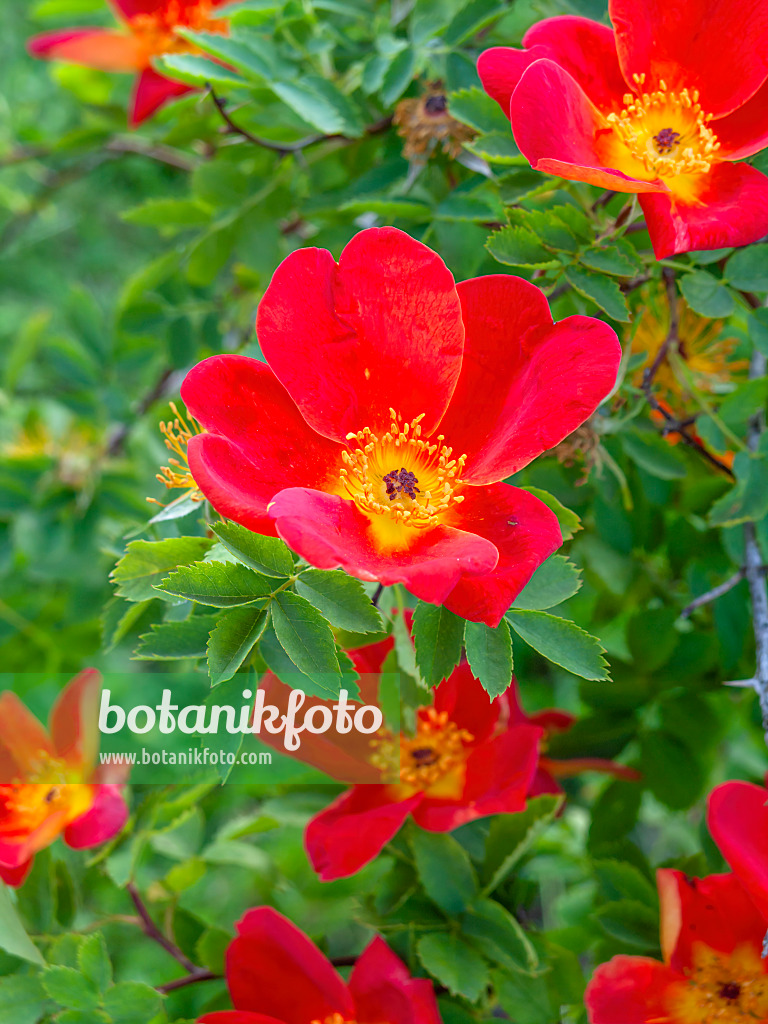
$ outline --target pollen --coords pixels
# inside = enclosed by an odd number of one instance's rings
[[[167,466],[162,466],[155,478],[169,489],[180,489],[188,491],[190,499],[197,502],[203,501],[204,496],[197,486],[189,468],[187,446],[192,437],[205,431],[193,417],[189,415],[189,422],[179,411],[174,402],[169,404],[175,419],[160,423],[159,428],[164,437],[166,447],[179,457],[169,457]],[[148,502],[161,505],[162,503],[152,498],[147,498]]]
[[[637,159],[641,160],[649,172],[659,177],[706,173],[718,158],[717,151],[721,148],[716,136],[708,125],[712,115],[705,113],[699,103],[699,91],[685,88],[678,93],[668,89],[663,79],[654,92],[642,92],[638,95],[628,93],[623,96],[624,109],[608,114],[607,120],[624,144]],[[644,84],[645,75],[634,75],[633,80],[640,90]]]
[[[324,1019],[315,1019],[309,1022],[311,1024],[356,1024],[356,1021],[349,1021],[339,1013],[337,1011]]]
[[[464,499],[457,491],[466,456],[455,459],[451,448],[444,445],[444,435],[438,435],[433,442],[421,437],[423,414],[405,424],[394,410],[390,409],[391,423],[389,431],[379,437],[368,428],[346,436],[348,441],[357,444],[342,453],[344,465],[340,470],[342,486],[363,513],[369,516],[386,516],[398,522],[415,528],[424,529],[437,525],[444,513]]]
[[[160,9],[152,12],[140,12],[131,18],[129,24],[132,32],[140,38],[148,58],[157,54],[197,52],[197,48],[191,43],[178,34],[178,29],[188,29],[194,31],[204,31],[216,34],[225,34],[228,29],[228,21],[214,17],[214,0],[199,0],[195,5],[181,0],[168,0]]]
[[[53,757],[46,751],[40,750],[29,765],[24,778],[0,784],[0,839],[8,841],[25,836],[39,828],[45,821],[55,815],[65,823],[69,823],[87,811],[93,803],[93,790],[90,785],[70,782],[72,771],[62,760]]]
[[[467,746],[474,738],[471,733],[458,727],[448,716],[447,712],[438,712],[433,706],[420,713],[415,736],[400,734],[399,745],[387,736],[377,737],[370,742],[374,752],[370,762],[386,773],[391,771],[394,757],[399,756],[399,782],[413,791],[428,791],[456,769],[463,769],[467,756]]]
[[[668,1008],[674,1019],[682,1024],[753,1024],[768,1018],[768,977],[756,946],[745,944],[736,948],[731,954],[718,953],[700,942],[693,946],[692,964],[686,973],[686,980],[674,986],[669,997]]]

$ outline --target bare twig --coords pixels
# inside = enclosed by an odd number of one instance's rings
[[[156,942],[184,967],[192,975],[198,974],[198,969],[172,941],[166,937],[152,919],[137,889],[133,883],[128,883],[126,888],[141,919],[144,932],[151,939]]]
[[[167,994],[190,985],[205,981],[214,980],[220,980],[222,976],[205,969],[200,969],[167,983],[156,987],[157,991],[163,994]]]
[[[762,573],[762,557],[758,541],[755,523],[751,521],[744,524],[746,578],[749,586],[756,651],[756,666],[754,684],[759,698],[764,730],[768,741],[768,593]],[[759,411],[750,422],[747,435],[747,446],[750,452],[756,452],[765,426],[765,416]],[[750,379],[756,379],[766,375],[768,361],[764,354],[754,349],[751,357],[749,375]]]
[[[118,426],[109,441],[106,453],[109,457],[114,457],[119,454],[135,422],[159,399],[168,392],[170,382],[174,375],[174,371],[168,367],[160,375],[154,384],[137,405],[133,419]]]
[[[226,109],[225,101],[216,94],[209,82],[208,90],[212,100],[222,118],[232,133],[237,134],[253,144],[277,153],[282,157],[298,152],[318,143],[326,141],[336,141],[353,142],[358,140],[340,133],[329,134],[317,133],[291,143],[285,142],[277,142],[257,136],[237,124]],[[367,127],[365,131],[365,135],[375,135],[387,130],[392,122],[392,117],[388,116]]]
[[[134,155],[141,156],[183,171],[192,172],[198,165],[199,161],[181,151],[166,145],[149,143],[137,135],[130,138],[116,137],[110,140],[104,147],[108,153]]]
[[[680,613],[680,618],[684,619],[690,616],[696,609],[714,601],[728,592],[736,586],[745,578],[746,572],[744,567],[723,583],[700,595],[688,604]]]
[[[384,588],[383,584],[379,584],[371,599],[371,603],[377,608]]]

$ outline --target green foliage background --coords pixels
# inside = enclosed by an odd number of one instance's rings
[[[597,206],[601,191],[534,173],[515,148],[507,121],[480,90],[473,61],[490,44],[516,45],[535,19],[562,12],[605,17],[600,2],[554,0],[376,3],[359,0],[246,0],[235,20],[239,51],[217,38],[197,41],[236,68],[232,74],[204,57],[167,57],[164,67],[196,84],[211,82],[238,126],[273,145],[267,149],[228,131],[208,95],[196,92],[133,133],[125,129],[128,80],[83,69],[34,63],[24,52],[25,39],[46,27],[107,20],[100,0],[6,0],[0,69],[0,658],[5,672],[72,673],[84,666],[158,674],[205,665],[205,641],[215,618],[243,613],[191,600],[188,577],[150,589],[186,559],[157,562],[163,573],[130,594],[115,593],[109,575],[131,541],[166,542],[207,532],[197,515],[151,524],[146,494],[167,501],[154,476],[166,453],[157,427],[189,366],[216,351],[260,352],[252,327],[258,300],[280,260],[302,243],[339,250],[364,223],[394,223],[438,250],[457,278],[508,271],[532,279],[550,293],[556,320],[580,311],[608,319],[626,342],[647,311],[647,291],[662,275],[624,195]],[[543,797],[524,814],[486,820],[442,837],[405,829],[391,850],[353,879],[321,885],[305,860],[302,825],[341,788],[293,762],[281,762],[263,785],[134,790],[131,828],[109,847],[84,858],[58,845],[40,857],[18,899],[0,891],[0,1023],[191,1020],[204,1009],[228,1006],[222,981],[189,986],[164,997],[154,990],[182,972],[136,930],[125,885],[132,880],[179,947],[199,966],[220,974],[224,945],[245,908],[268,901],[295,920],[333,956],[353,956],[377,928],[415,970],[436,979],[445,1024],[488,1020],[497,1005],[517,1024],[583,1020],[582,992],[592,964],[619,952],[659,954],[654,867],[672,864],[698,875],[723,867],[701,818],[707,788],[728,777],[760,778],[767,765],[756,700],[749,689],[722,686],[754,675],[754,646],[747,583],[681,619],[689,601],[737,573],[743,562],[743,523],[755,521],[764,552],[768,541],[767,446],[735,456],[736,485],[685,445],[670,446],[652,421],[630,359],[620,395],[596,416],[603,462],[582,482],[585,467],[542,457],[514,481],[547,492],[581,519],[559,558],[540,572],[492,641],[428,608],[417,611],[416,663],[399,642],[399,667],[414,683],[439,681],[466,645],[478,665],[493,642],[504,665],[511,651],[526,710],[556,705],[581,716],[572,731],[551,740],[550,757],[611,757],[640,769],[640,783],[587,774],[568,781],[565,813]],[[766,246],[677,257],[664,263],[691,308],[737,339],[733,361],[768,348]],[[437,151],[422,166],[403,159],[403,140],[385,122],[398,100],[441,78],[454,115],[478,132],[458,162]],[[768,389],[765,378],[723,387],[697,419],[697,432],[717,451],[744,445],[750,417],[765,407]],[[335,622],[322,602],[328,574],[295,585],[318,611],[318,636],[331,637],[328,671],[340,672],[327,619],[359,634],[376,627],[362,587],[346,592],[347,620]],[[281,649],[265,619],[264,640],[244,652],[249,673],[302,654]],[[189,648],[177,644],[181,620],[199,627]],[[263,596],[263,574],[252,571],[245,596]],[[423,654],[437,634],[443,663]],[[343,135],[286,151],[313,135]],[[214,682],[230,678],[209,659]]]

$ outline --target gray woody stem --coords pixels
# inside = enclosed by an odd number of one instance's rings
[[[749,587],[756,649],[756,670],[753,684],[759,697],[764,729],[768,732],[768,593],[765,579],[761,570],[763,560],[758,543],[755,522],[746,522],[744,526],[745,548],[745,572]],[[749,425],[747,439],[748,448],[752,452],[756,452],[762,432],[765,428],[765,418],[763,412],[758,412]],[[750,380],[765,376],[767,367],[766,355],[754,349],[750,364]]]

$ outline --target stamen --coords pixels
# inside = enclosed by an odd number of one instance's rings
[[[182,459],[168,458],[169,465],[160,467],[160,472],[155,478],[169,489],[184,489],[190,491],[189,497],[194,501],[199,502],[204,500],[204,496],[198,487],[189,469],[187,446],[192,437],[205,431],[195,419],[189,415],[189,423],[179,411],[175,403],[171,402],[170,407],[176,419],[166,422],[160,422],[159,428],[164,437],[166,447],[177,454]],[[147,498],[148,502],[162,506],[162,503],[153,498]]]
[[[357,446],[341,453],[344,465],[339,471],[343,488],[366,515],[386,515],[398,522],[420,529],[434,526],[448,509],[464,500],[462,495],[456,493],[466,456],[452,459],[452,449],[443,444],[444,436],[439,434],[433,443],[421,437],[423,414],[402,425],[396,412],[390,408],[391,421],[390,430],[380,437],[368,429],[347,435],[347,440],[357,442]]]
[[[403,785],[420,790],[427,790],[452,770],[464,763],[468,753],[466,747],[474,738],[471,733],[458,727],[448,716],[447,712],[439,712],[432,706],[420,712],[415,736],[410,737],[400,734],[399,741],[386,734],[375,738],[370,742],[375,754],[369,760],[385,774],[391,773],[399,757],[399,780]]]
[[[685,88],[679,93],[669,90],[662,79],[654,92],[628,93],[623,96],[624,108],[618,113],[613,112],[607,115],[607,120],[633,155],[643,162],[649,173],[664,177],[708,172],[720,147],[716,134],[707,126],[713,115],[704,113],[699,103],[699,91]],[[644,84],[646,75],[634,75],[633,79],[639,90]],[[675,126],[657,127],[661,121]]]
[[[158,10],[151,12],[141,12],[134,15],[129,22],[131,30],[141,38],[148,55],[168,53],[191,53],[199,51],[194,45],[177,34],[177,29],[187,29],[225,35],[228,29],[228,21],[214,17],[214,7],[213,0],[198,0],[193,6],[182,0],[166,0],[165,4]]]

